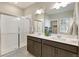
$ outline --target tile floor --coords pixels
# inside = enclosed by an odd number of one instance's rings
[[[28,52],[26,47],[22,47],[24,48],[20,48],[16,50],[6,54],[1,57],[35,57],[33,55]]]

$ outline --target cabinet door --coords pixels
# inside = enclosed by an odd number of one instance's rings
[[[50,57],[51,55],[51,47],[44,44],[42,46],[42,56],[45,57]]]
[[[71,52],[65,50],[59,49],[57,49],[57,53],[58,51],[57,56],[60,57],[76,57],[77,55]]]
[[[54,47],[43,44],[42,47],[42,56],[45,57],[54,57],[55,55],[55,48]]]
[[[79,58],[79,48],[79,46],[77,52],[78,50],[77,54],[78,53],[77,57],[78,56]]]
[[[27,50],[32,54],[34,54],[34,47],[33,49],[34,45],[32,40],[28,39],[27,42]]]
[[[52,57],[56,57],[56,52],[57,52],[55,48],[56,47],[51,47],[51,55]]]
[[[38,57],[42,56],[41,55],[41,43],[39,42],[34,41],[34,55]]]

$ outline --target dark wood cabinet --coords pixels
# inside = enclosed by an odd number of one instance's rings
[[[42,44],[42,56],[45,57],[51,57],[51,49],[52,51],[51,46],[48,46],[44,44]]]
[[[51,57],[56,57],[57,52],[55,47],[51,47]]]
[[[70,45],[66,44],[53,41],[47,40],[42,40],[42,56],[50,57],[50,56],[54,57],[52,56],[57,57],[73,57],[77,56],[78,51],[77,50],[77,46]]]
[[[27,37],[27,50],[32,54],[35,56],[40,57],[41,55],[41,40],[37,40],[37,38],[33,38],[35,37],[31,38],[33,37]]]
[[[34,41],[33,41],[28,38],[27,43],[27,50],[32,54],[34,54]]]
[[[39,38],[28,36],[27,39],[27,50],[32,54],[35,56],[40,57],[74,57],[79,56],[79,47],[67,44],[53,41]]]
[[[52,47],[50,43],[49,45],[49,41],[47,41],[43,40],[42,43],[42,57],[55,57],[55,47]]]
[[[57,47],[57,57],[76,57],[78,55],[74,53],[72,53],[72,52],[61,49],[58,49]]]
[[[55,48],[44,44],[42,46],[42,57],[55,57]]]
[[[66,50],[54,47],[44,44],[42,44],[42,56],[45,57],[76,57],[77,55],[77,54]]]
[[[78,48],[78,58],[79,56],[79,46]]]
[[[42,56],[41,55],[41,43],[39,42],[35,42],[34,40],[34,55],[38,57]]]

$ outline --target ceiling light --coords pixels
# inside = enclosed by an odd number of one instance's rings
[[[72,2],[61,2],[59,3],[55,3],[53,7],[53,8],[58,9],[61,7],[65,7]]]
[[[63,2],[59,4],[62,6],[60,7],[65,7],[72,2]]]
[[[19,18],[15,18],[19,21],[21,19]]]
[[[52,7],[58,9],[60,8],[60,4],[58,3],[54,3],[56,4]]]
[[[38,10],[37,9],[36,14],[41,14],[41,12],[42,11]]]
[[[40,19],[38,20],[43,21],[45,19]]]
[[[40,10],[36,10],[36,14],[40,14],[45,12],[44,11],[43,9],[38,9]]]

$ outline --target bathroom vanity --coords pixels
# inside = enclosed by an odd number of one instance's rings
[[[70,41],[64,40],[60,39],[62,40],[51,37],[49,37],[41,35],[37,35],[31,34],[27,36],[27,50],[33,55],[39,57],[75,57],[79,56],[79,52],[78,41],[73,41],[73,40],[69,42]]]
[[[79,37],[78,39],[79,35],[79,23],[77,23],[79,19],[77,16],[79,16],[79,14],[77,14],[79,11],[77,10],[76,10],[78,6],[74,3],[72,3],[67,6],[63,8],[57,9],[49,9],[45,11],[45,13],[39,15],[41,15],[45,16],[43,17],[39,16],[38,18],[37,15],[38,17],[37,13],[35,17],[33,18],[35,18],[34,21],[35,19],[34,24],[34,29],[33,33],[38,33],[36,34],[29,34],[27,37],[27,49],[32,55],[40,57],[40,56],[43,57],[78,57],[79,55],[79,42],[78,44]],[[42,20],[41,19],[43,20],[41,21],[42,23],[38,23],[38,20]],[[41,24],[43,25],[40,25]],[[44,35],[41,35],[42,34]]]

